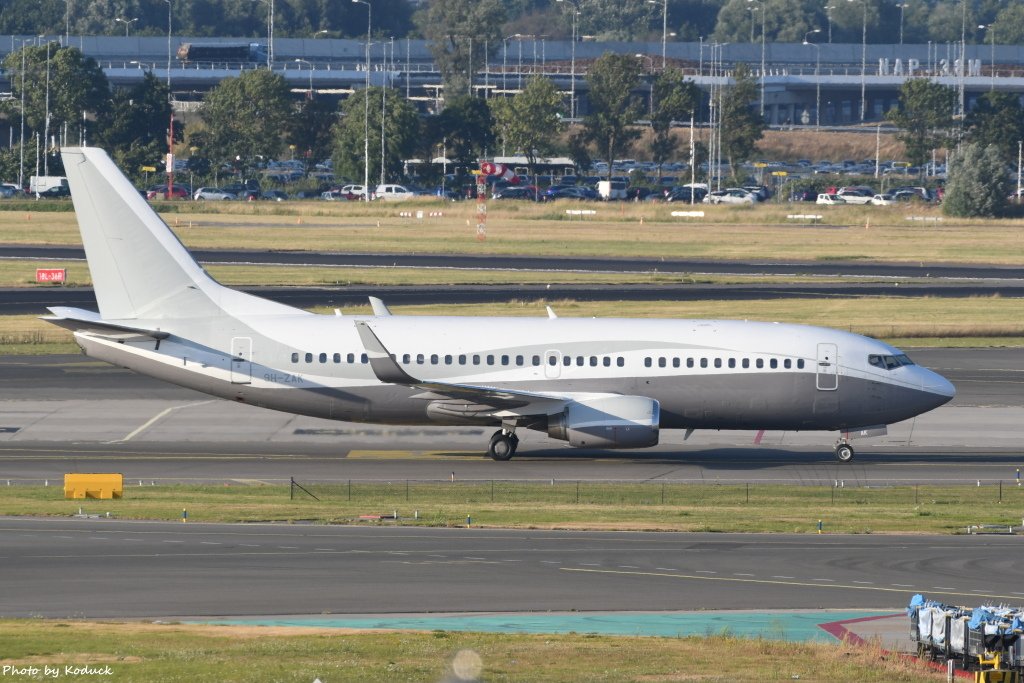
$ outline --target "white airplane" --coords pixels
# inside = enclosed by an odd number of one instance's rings
[[[100,312],[56,306],[45,319],[74,331],[74,338],[88,356],[229,400],[291,413],[338,420],[415,425],[489,425],[497,427],[486,450],[491,459],[508,460],[517,451],[517,428],[534,429],[579,448],[642,448],[657,445],[660,429],[719,429],[840,431],[834,454],[844,462],[854,457],[849,436],[883,434],[886,426],[948,403],[956,390],[939,374],[913,364],[906,355],[884,342],[837,330],[801,325],[740,321],[558,318],[549,310],[545,318],[398,316],[373,299],[373,316],[318,315],[233,290],[212,280],[101,148],[64,148],[62,155]]]

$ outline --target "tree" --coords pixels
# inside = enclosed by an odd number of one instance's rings
[[[287,143],[294,147],[297,154],[308,162],[317,163],[331,157],[333,149],[333,140],[331,129],[337,117],[337,108],[324,98],[307,98],[293,115],[289,118],[286,134]]]
[[[273,159],[279,157],[283,144],[283,133],[293,109],[288,94],[288,87],[283,77],[266,70],[251,70],[243,73],[240,77],[226,79],[205,95],[202,119],[207,128],[208,150],[207,156],[216,163],[232,162],[241,171],[251,168],[260,159]]]
[[[661,73],[652,85],[653,112],[651,119],[653,135],[651,145],[652,160],[658,164],[658,176],[660,180],[662,164],[674,157],[677,147],[677,140],[672,134],[672,123],[682,121],[693,116],[700,101],[700,89],[692,82],[684,79],[680,70],[671,69]]]
[[[1024,140],[1024,110],[1017,95],[1009,93],[988,92],[978,99],[975,108],[968,113],[966,123],[968,131],[967,140],[985,146],[994,145],[998,148],[1005,163],[1016,164],[1018,152],[1018,141]]]
[[[926,164],[934,149],[945,147],[949,143],[953,126],[953,112],[956,99],[956,91],[952,88],[931,81],[927,79],[919,78],[905,81],[900,90],[900,103],[898,109],[890,110],[885,117],[899,128],[896,138],[905,144],[908,161],[915,165]]]
[[[640,131],[633,126],[640,113],[642,104],[631,94],[639,84],[640,65],[634,56],[606,53],[595,61],[586,79],[589,87],[590,113],[585,116],[583,123],[589,140],[595,143],[599,152],[608,161],[608,179],[612,173],[612,162],[631,142],[639,137]]]
[[[409,157],[416,146],[419,129],[417,112],[396,90],[375,87],[353,94],[342,103],[341,116],[333,128],[334,152],[333,156],[335,172],[349,178],[364,178],[364,147],[369,146],[368,168],[367,173],[371,181],[379,178],[381,171],[381,110],[382,92],[385,96],[384,109],[384,147],[385,182],[396,180],[403,174],[402,162]],[[367,110],[367,96],[370,102]]]
[[[998,43],[1002,44],[1017,45],[1024,43],[1024,4],[1018,3],[1010,3],[998,14],[993,22],[996,26]]]
[[[26,126],[35,132],[42,133],[47,127],[45,123],[47,112],[50,118],[48,130],[52,135],[62,132],[67,123],[68,139],[78,141],[84,114],[93,114],[108,108],[110,99],[109,85],[103,72],[94,59],[85,57],[78,49],[51,44],[40,46],[26,45],[19,50],[8,54],[3,63],[3,68],[11,85],[13,99],[20,105],[22,82],[22,59],[24,55],[24,85]]]
[[[496,101],[493,111],[498,133],[508,147],[525,155],[531,175],[535,175],[537,158],[551,153],[555,147],[556,138],[561,126],[559,110],[562,105],[562,97],[550,80],[543,77],[537,76],[530,79],[521,92],[511,98]]]
[[[495,139],[495,123],[490,106],[484,99],[462,95],[448,100],[444,110],[432,121],[429,149],[443,141],[448,157],[455,161],[458,168],[470,168],[493,147]]]
[[[501,0],[433,0],[426,11],[420,15],[420,28],[424,36],[429,42],[429,47],[441,74],[447,97],[467,93],[472,72],[482,64],[485,48],[493,54],[498,48],[502,40],[501,26],[506,17]]]
[[[118,165],[129,175],[140,178],[142,166],[161,166],[163,157],[168,151],[168,133],[171,110],[166,84],[147,71],[142,82],[130,88],[116,91],[112,98],[111,106],[98,114],[96,139],[99,144],[107,149]],[[176,124],[174,134],[176,143],[183,139],[184,125]]]
[[[735,43],[760,43],[763,19],[766,42],[801,42],[806,33],[824,23],[820,2],[813,0],[760,0],[756,6],[747,0],[729,0],[720,11],[714,31],[714,39]],[[858,42],[860,38],[861,16],[858,11],[857,18]]]
[[[1011,190],[1005,163],[1001,158],[999,148],[994,145],[985,146],[975,143],[963,144],[950,160],[945,196],[943,200],[943,211],[946,215],[962,217],[996,217],[1006,209],[1007,197]]]
[[[733,84],[723,89],[721,104],[721,148],[731,168],[736,169],[740,163],[749,159],[755,150],[757,141],[760,140],[766,127],[764,120],[754,108],[758,95],[757,83],[746,64],[741,63],[736,66],[733,75]]]

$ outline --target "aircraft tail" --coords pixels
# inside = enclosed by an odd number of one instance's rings
[[[101,148],[63,148],[61,153],[102,319],[108,321],[194,318],[224,314],[295,312],[291,308],[226,288],[215,281],[198,265],[179,240]]]

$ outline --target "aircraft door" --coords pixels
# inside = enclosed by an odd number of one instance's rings
[[[838,389],[838,352],[837,345],[832,343],[819,343],[817,347],[816,388],[822,391],[834,391]]]
[[[544,356],[544,373],[546,378],[551,379],[559,378],[562,364],[562,356],[561,352],[553,350],[547,350]]]
[[[251,382],[252,339],[248,337],[233,337],[231,343],[231,351],[232,357],[230,363],[231,382],[234,384],[247,384]]]

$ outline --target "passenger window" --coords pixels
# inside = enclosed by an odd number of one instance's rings
[[[581,356],[577,356],[576,359],[576,364],[578,367],[582,367],[585,363],[585,357]]]
[[[453,363],[453,359],[452,355],[447,355],[447,353],[444,357],[444,364],[446,365],[450,365]]]
[[[355,362],[355,356],[353,353],[349,353],[348,355],[347,353],[346,359],[349,364],[351,364]]]
[[[604,357],[603,359],[603,363],[604,367],[610,367],[611,365],[611,357]]]
[[[509,356],[507,355],[501,355],[501,366],[505,366],[509,365]]]
[[[318,357],[319,362],[322,363],[326,363],[327,361],[327,354],[325,353],[320,353]]]
[[[735,368],[736,366],[736,362],[734,358],[729,358],[728,361],[728,367],[731,368]]]
[[[548,357],[548,364],[551,366],[556,366],[557,364],[557,357],[554,355],[552,355]]]
[[[564,355],[562,359],[563,361],[563,365],[567,367],[571,366],[572,362],[572,357],[567,355]]]
[[[598,365],[598,358],[595,356],[591,356],[590,359],[590,366],[595,367]]]
[[[722,366],[722,360],[719,358],[715,358],[714,361],[714,367],[717,368],[721,368]]]
[[[658,362],[658,367],[662,368],[666,367],[666,358],[664,357],[659,357]]]
[[[306,363],[310,363],[313,361],[313,357],[312,353],[306,353],[305,356],[305,361]]]
[[[296,363],[299,361],[299,353],[294,351],[291,355],[291,362]]]
[[[407,353],[402,355],[402,363],[404,364],[408,364],[411,362],[411,358],[410,354]]]
[[[784,359],[783,365],[785,369],[790,369],[791,367],[791,360],[789,359]]]
[[[706,358],[701,358],[700,361],[700,367],[703,368],[707,368],[708,366],[708,359]]]
[[[755,360],[755,364],[757,369],[761,369],[764,367],[764,363],[763,359],[759,358]]]
[[[334,353],[332,359],[333,363],[340,363],[341,361],[341,354],[339,353]]]
[[[645,357],[644,362],[644,366],[647,367],[652,367],[652,359],[649,357]]]
[[[480,365],[480,361],[481,359],[480,355],[473,355],[472,358],[472,364],[475,365]]]
[[[805,365],[804,360],[802,359],[798,359],[797,362],[797,368],[800,369],[804,369]]]
[[[535,366],[540,366],[541,364],[541,360],[539,355],[536,355],[532,356],[532,365]]]
[[[686,367],[691,368],[695,367],[694,366],[694,359],[692,358],[687,358]]]
[[[524,357],[521,355],[517,355],[515,358],[515,365],[518,366],[523,366],[524,364]]]
[[[771,369],[777,369],[778,365],[778,363],[777,359],[773,358],[769,360],[769,364]]]
[[[425,360],[425,358],[424,354],[417,354],[416,359],[416,363],[420,365],[424,364]]]
[[[750,367],[750,363],[748,358],[744,358],[743,360],[742,358],[742,367],[743,369],[747,369]]]
[[[467,360],[467,356],[463,354],[458,356],[458,364],[461,365],[465,365]]]
[[[360,357],[361,363],[366,364],[369,362],[368,356],[366,353],[362,353]]]
[[[620,367],[624,367],[624,358],[622,357],[617,357],[617,366]]]
[[[494,355],[487,355],[486,358],[486,364],[489,365],[494,365],[495,361],[495,359]]]
[[[680,360],[677,356],[672,359],[672,367],[675,368],[679,368],[680,366]]]
[[[431,354],[430,359],[430,363],[433,365],[437,365],[439,361],[439,356],[436,354]]]

